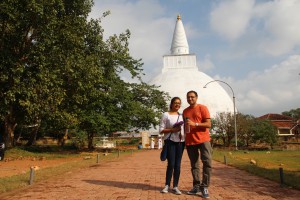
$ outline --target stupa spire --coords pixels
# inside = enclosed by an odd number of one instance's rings
[[[177,21],[175,26],[175,30],[174,30],[172,42],[171,49],[171,54],[174,55],[189,54],[189,48],[188,44],[187,39],[182,21],[180,15],[177,16]]]

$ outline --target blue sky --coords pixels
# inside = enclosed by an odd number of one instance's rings
[[[127,29],[131,30],[130,50],[133,57],[142,59],[144,63],[144,71],[146,75],[142,78],[147,82],[160,73],[163,65],[162,60],[163,55],[170,54],[170,49],[177,16],[180,13],[184,25],[191,53],[197,54],[197,63],[199,70],[216,79],[224,81],[231,85],[236,97],[236,106],[239,112],[258,116],[269,113],[279,113],[300,107],[300,1],[295,0],[169,0],[95,0],[95,5],[90,15],[91,18],[99,18],[107,9],[112,13],[103,19],[101,24],[105,31],[105,36],[122,33]],[[225,85],[224,89],[232,96],[231,92]]]

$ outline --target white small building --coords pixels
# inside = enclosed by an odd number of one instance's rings
[[[105,149],[116,148],[116,143],[115,141],[111,141],[107,138],[109,137],[107,137],[103,136],[105,137],[94,138],[95,142],[95,148]]]

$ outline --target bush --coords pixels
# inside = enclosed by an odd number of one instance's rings
[[[84,131],[78,131],[74,133],[75,137],[72,138],[72,142],[71,142],[72,144],[75,148],[80,150],[84,148],[85,146],[85,141],[87,141],[87,133]]]

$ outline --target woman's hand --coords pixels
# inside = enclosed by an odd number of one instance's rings
[[[174,132],[173,133],[181,131],[181,126],[177,126],[171,129],[172,131],[170,132]]]

